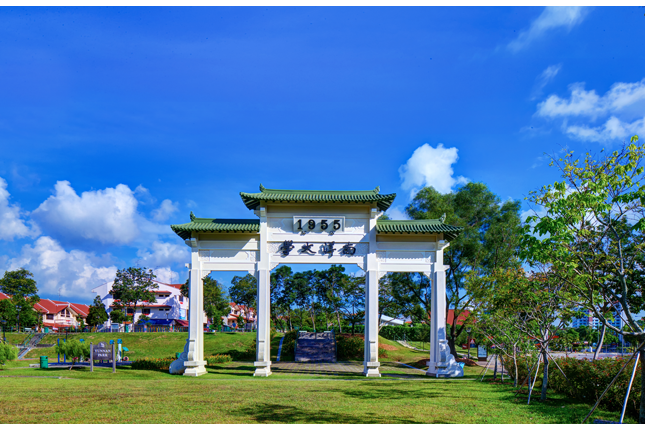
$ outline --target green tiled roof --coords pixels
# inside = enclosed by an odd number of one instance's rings
[[[191,211],[191,222],[183,224],[171,225],[172,230],[177,234],[184,239],[190,238],[192,232],[242,232],[255,233],[259,232],[260,223],[259,219],[222,219],[200,218],[195,217]]]
[[[241,192],[240,194],[245,205],[250,209],[255,209],[259,206],[261,202],[284,203],[361,203],[363,204],[376,203],[378,208],[382,211],[388,210],[397,194],[380,194],[379,187],[369,191],[323,191],[301,190],[282,190],[268,189],[260,185],[260,193],[247,193]]]
[[[376,228],[378,233],[442,233],[447,240],[452,240],[456,238],[464,228],[460,227],[457,227],[445,224],[439,219],[429,219],[427,220],[377,220]]]

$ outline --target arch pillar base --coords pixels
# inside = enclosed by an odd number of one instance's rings
[[[270,376],[272,374],[271,367],[271,362],[269,361],[267,362],[254,362],[254,367],[255,365],[256,369],[253,376],[266,377]]]
[[[381,375],[379,371],[380,362],[366,362],[364,366],[363,376],[368,377],[381,377]]]

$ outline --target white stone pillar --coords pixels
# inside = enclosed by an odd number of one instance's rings
[[[425,373],[430,376],[445,377],[452,377],[463,376],[463,370],[450,353],[446,335],[446,283],[445,272],[446,268],[443,264],[443,249],[449,245],[444,241],[439,241],[436,256],[436,261],[433,265],[433,271],[431,279],[432,284],[431,291],[431,323],[430,346],[430,359],[428,362],[429,370]]]
[[[257,264],[256,276],[257,282],[257,300],[256,319],[257,323],[256,348],[256,360],[254,364],[256,368],[254,376],[262,376],[266,377],[271,375],[270,338],[270,256],[268,250],[268,236],[266,210],[263,206],[259,208],[260,225],[259,260]]]
[[[186,357],[184,364],[185,367],[184,376],[199,376],[207,373],[205,367],[206,363],[203,359],[203,285],[201,265],[199,261],[197,248],[196,246],[192,248],[190,271],[189,306],[189,335],[185,349]]]
[[[268,376],[272,373],[270,368],[271,364],[270,357],[270,286],[269,278],[270,274],[269,270],[257,270],[257,277],[258,286],[257,299],[257,334],[256,338],[257,344],[256,361],[254,365],[256,368],[254,376]]]
[[[367,377],[380,377],[378,355],[378,316],[379,310],[378,296],[379,280],[378,263],[376,259],[376,220],[378,213],[377,208],[372,208],[369,223],[369,250],[366,260],[366,280],[365,303],[365,321],[364,344],[364,368],[363,375]]]

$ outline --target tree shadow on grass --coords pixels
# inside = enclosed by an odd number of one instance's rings
[[[313,410],[309,408],[305,409],[292,406],[286,406],[281,404],[259,403],[252,406],[236,409],[230,413],[235,416],[244,417],[246,422],[271,423],[321,423],[328,424],[333,423],[356,424],[370,424],[381,423],[385,421],[395,423],[408,424],[415,423],[415,421],[398,417],[387,417],[387,421],[381,417],[364,414],[351,414],[341,413],[329,410]]]
[[[255,367],[249,364],[240,364],[234,363],[229,365],[223,364],[207,365],[206,367],[209,374],[218,374],[234,376],[245,377],[252,377],[255,371]]]

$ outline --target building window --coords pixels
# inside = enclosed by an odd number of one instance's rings
[[[184,298],[183,295],[180,295],[179,297],[179,301],[182,302],[183,302]]]
[[[47,314],[46,319],[49,320],[54,320],[54,315],[52,314]]]
[[[146,315],[150,315],[150,309],[148,308],[144,308],[143,310],[143,314]]]

